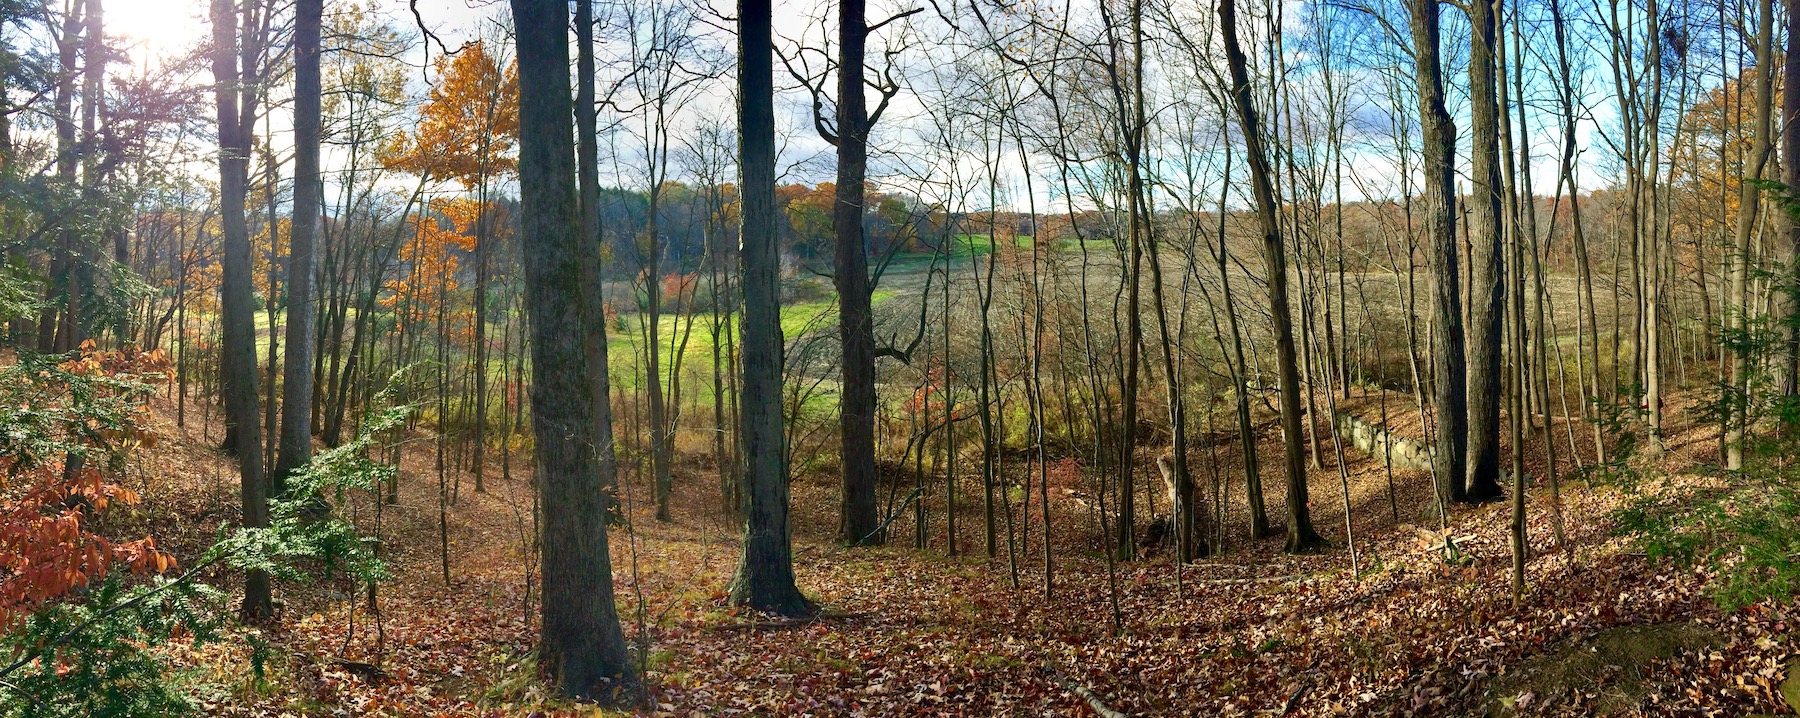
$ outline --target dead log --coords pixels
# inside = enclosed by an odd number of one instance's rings
[[[1065,690],[1083,699],[1093,711],[1097,715],[1103,718],[1128,718],[1127,714],[1110,708],[1098,694],[1084,686],[1067,679],[1062,674],[1054,665],[1046,664],[1045,668],[1052,680]]]

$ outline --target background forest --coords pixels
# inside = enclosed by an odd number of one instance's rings
[[[1764,0],[1068,0],[799,3],[613,0],[442,3],[390,0],[0,0],[0,716],[359,715],[1773,715],[1800,711],[1793,599],[1800,581],[1800,139],[1800,2]]]

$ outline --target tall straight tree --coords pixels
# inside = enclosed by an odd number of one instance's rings
[[[797,588],[792,565],[788,479],[782,407],[783,348],[780,321],[779,255],[776,199],[772,8],[770,0],[738,0],[739,83],[741,288],[743,294],[741,432],[748,500],[743,554],[729,589],[729,602],[779,615],[800,617],[814,609]]]
[[[1783,159],[1782,180],[1793,193],[1800,185],[1800,0],[1785,0],[1787,46],[1784,56],[1780,155]],[[1800,270],[1794,265],[1800,254],[1800,222],[1783,212],[1785,236],[1781,241],[1781,255],[1790,264],[1782,268],[1787,285],[1778,290],[1776,299],[1782,311],[1785,345],[1779,357],[1781,365],[1777,372],[1780,382],[1779,389],[1790,396],[1800,390],[1800,340],[1792,320],[1796,310],[1796,292],[1800,292]]]
[[[286,353],[284,357],[279,454],[271,483],[274,494],[283,493],[288,474],[310,460],[311,448],[315,308],[313,293],[315,242],[319,221],[322,189],[319,166],[321,123],[320,35],[324,0],[297,0],[294,46],[295,66],[294,125],[295,139],[295,184],[287,270]]]
[[[259,404],[251,252],[245,206],[248,181],[248,162],[254,118],[246,117],[256,105],[239,64],[240,49],[245,57],[255,57],[255,48],[240,48],[237,4],[229,0],[213,0],[210,6],[213,36],[212,69],[214,75],[219,144],[221,241],[223,250],[221,286],[222,360],[221,372],[227,423],[236,430],[236,452],[239,459],[244,526],[254,528],[267,526],[269,518],[260,429],[257,420]],[[260,618],[272,614],[272,600],[268,574],[254,570],[248,572],[242,610],[247,617]],[[253,16],[244,23],[247,35],[255,24]]]
[[[863,64],[868,33],[865,0],[839,0],[840,45],[835,143],[837,156],[836,195],[833,211],[835,285],[838,293],[842,355],[842,381],[840,414],[842,493],[841,540],[853,544],[876,541],[877,510],[874,451],[875,365],[871,299],[863,225],[869,119],[864,96]]]
[[[1440,508],[1464,499],[1468,422],[1467,390],[1458,257],[1455,233],[1457,209],[1452,165],[1455,146],[1455,126],[1445,107],[1440,56],[1440,18],[1437,0],[1410,0],[1417,92],[1420,109],[1424,179],[1425,226],[1431,251],[1427,254],[1433,298],[1432,342],[1435,348],[1433,387],[1438,450],[1432,460]]]
[[[1748,156],[1744,157],[1746,181],[1742,182],[1729,280],[1730,304],[1726,309],[1730,314],[1730,327],[1740,332],[1749,329],[1750,302],[1748,290],[1753,237],[1758,219],[1761,190],[1755,181],[1763,179],[1771,144],[1773,1],[1759,0],[1756,43],[1754,127],[1752,145]],[[1727,470],[1743,469],[1743,445],[1748,422],[1749,376],[1752,370],[1748,352],[1741,348],[1733,352],[1730,363],[1732,392],[1737,398],[1726,422],[1725,444]]]
[[[605,498],[609,512],[617,506],[617,458],[613,435],[606,325],[600,291],[604,284],[601,269],[602,242],[594,84],[595,78],[593,0],[577,0],[575,18],[578,48],[577,59],[576,120],[580,218],[580,259],[588,291],[582,294],[587,379],[590,387],[592,429],[601,488],[609,492]]]
[[[1272,322],[1275,335],[1287,488],[1288,522],[1285,550],[1291,553],[1311,552],[1325,543],[1311,525],[1305,473],[1301,419],[1300,383],[1287,284],[1288,275],[1277,204],[1271,180],[1274,174],[1268,160],[1249,82],[1246,58],[1239,42],[1234,0],[1218,0],[1218,17],[1226,54],[1230,84],[1229,93],[1236,109],[1250,166],[1251,183],[1262,235]]]
[[[569,697],[614,702],[627,701],[637,690],[616,611],[604,505],[594,448],[611,437],[592,437],[591,392],[583,346],[582,295],[599,288],[585,286],[580,255],[585,251],[578,213],[568,41],[569,15],[566,0],[511,0],[518,51],[521,141],[520,161],[521,233],[532,341],[532,421],[535,438],[536,478],[541,499],[542,587],[539,665]]]
[[[1497,98],[1495,41],[1497,0],[1470,0],[1471,46],[1469,61],[1471,157],[1472,171],[1468,237],[1471,248],[1469,327],[1466,350],[1468,431],[1466,475],[1462,477],[1466,500],[1487,501],[1502,496],[1498,481],[1501,386],[1501,347],[1505,292],[1502,229],[1502,181],[1498,131],[1500,111]]]

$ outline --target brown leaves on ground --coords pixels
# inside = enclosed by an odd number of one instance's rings
[[[1451,518],[1463,562],[1452,564],[1419,540],[1415,527],[1392,520],[1379,468],[1353,456],[1361,575],[1351,573],[1330,464],[1315,483],[1315,517],[1340,548],[1320,556],[1282,556],[1279,535],[1176,570],[1165,557],[1117,565],[1120,627],[1113,629],[1107,566],[1085,509],[1065,492],[1052,492],[1055,583],[1050,596],[1042,589],[1042,524],[1033,517],[1029,545],[1017,546],[1019,586],[1012,587],[1004,540],[998,557],[949,557],[899,546],[849,550],[829,544],[807,508],[834,495],[824,479],[797,483],[797,572],[802,588],[827,610],[814,621],[771,621],[724,606],[724,588],[738,558],[737,530],[714,514],[708,491],[679,492],[675,523],[654,522],[641,483],[628,480],[624,497],[637,533],[614,529],[614,569],[626,633],[654,690],[651,715],[984,716],[1088,715],[1093,708],[1067,686],[1084,686],[1111,709],[1131,715],[1467,715],[1489,710],[1522,715],[1592,715],[1604,710],[1647,715],[1739,715],[1786,710],[1777,689],[1794,642],[1789,609],[1770,605],[1723,613],[1705,598],[1707,576],[1636,556],[1603,519],[1625,496],[1611,489],[1564,484],[1567,544],[1555,550],[1543,487],[1532,487],[1530,597],[1520,608],[1511,603],[1506,506],[1462,509]],[[361,589],[334,584],[282,588],[287,605],[276,624],[255,629],[269,646],[262,683],[246,677],[253,652],[244,640],[176,656],[203,680],[208,715],[588,715],[591,710],[552,700],[534,675],[535,603],[528,473],[514,464],[509,482],[490,466],[488,495],[476,495],[467,479],[450,514],[452,583],[444,586],[438,567],[435,477],[422,457],[409,457],[399,505],[383,508],[381,531],[396,580],[378,587],[379,620]],[[1616,627],[1674,624],[1718,638],[1616,667],[1601,661],[1584,682],[1531,681],[1532,659],[1586,646],[1584,639]],[[961,545],[981,550],[980,488],[970,481]],[[692,486],[713,486],[704,466],[683,466]],[[373,530],[375,505],[366,501],[355,508],[359,523]],[[1416,476],[1403,479],[1406,496],[1429,495]]]

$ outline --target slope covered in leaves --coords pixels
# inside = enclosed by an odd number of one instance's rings
[[[1511,601],[1505,505],[1460,510],[1451,519],[1460,559],[1448,562],[1383,501],[1385,473],[1357,458],[1352,486],[1358,531],[1357,571],[1342,545],[1320,556],[1284,557],[1279,538],[1245,543],[1177,572],[1164,555],[1108,567],[1078,491],[1052,494],[1055,579],[1049,596],[1043,586],[1041,524],[1020,547],[1017,588],[1005,556],[981,556],[978,514],[966,520],[963,558],[899,547],[848,550],[825,540],[834,493],[827,478],[806,478],[795,487],[798,521],[796,566],[802,588],[827,609],[817,621],[772,621],[724,607],[724,588],[737,559],[737,531],[716,515],[706,491],[679,492],[675,523],[657,523],[634,476],[625,495],[635,533],[615,528],[614,557],[626,631],[654,688],[654,715],[1080,715],[1093,710],[1081,692],[1130,715],[1462,715],[1492,710],[1532,715],[1589,715],[1603,709],[1650,715],[1743,715],[1786,710],[1776,687],[1794,643],[1789,608],[1764,605],[1723,613],[1706,596],[1708,576],[1644,558],[1605,518],[1626,499],[1613,487],[1565,485],[1566,544],[1554,547],[1547,500],[1534,488],[1529,600],[1516,608]],[[447,516],[451,580],[445,584],[439,553],[438,486],[429,453],[409,452],[398,505],[358,504],[358,521],[380,536],[395,579],[379,587],[373,612],[367,594],[344,583],[280,587],[285,604],[275,624],[247,629],[226,643],[174,652],[209,715],[586,715],[577,707],[546,699],[530,658],[535,631],[528,472],[516,464],[482,496],[463,483]],[[156,427],[170,438],[153,449],[148,500],[179,522],[162,530],[196,537],[230,516],[230,467],[204,447],[200,429],[176,430],[164,417]],[[1672,626],[1709,638],[1635,665],[1603,668],[1570,687],[1531,680],[1530,665],[1620,626]],[[1338,476],[1332,469],[1315,478],[1315,510],[1323,529],[1343,504],[1328,488]],[[1425,495],[1422,476],[1398,476],[1404,496]],[[707,486],[707,467],[686,464],[681,479]]]

